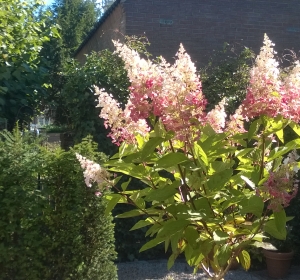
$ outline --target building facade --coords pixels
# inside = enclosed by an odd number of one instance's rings
[[[171,62],[177,51],[181,42],[198,66],[204,65],[215,50],[221,50],[225,42],[246,46],[252,49],[257,53],[262,45],[264,33],[276,44],[275,48],[279,55],[287,48],[297,53],[300,49],[300,0],[294,0],[174,0],[116,0],[104,14],[94,28],[75,53],[75,57],[82,63],[85,59],[85,55],[93,51],[99,51],[106,48],[113,50],[112,39],[124,40],[124,35],[146,35],[151,44],[149,51],[155,56],[161,55]]]

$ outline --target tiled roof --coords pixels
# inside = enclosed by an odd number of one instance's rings
[[[100,18],[98,22],[94,25],[93,29],[91,30],[87,36],[80,45],[75,52],[73,56],[75,57],[80,51],[88,41],[95,33],[97,30],[105,21],[108,17],[111,14],[121,1],[122,0],[116,0],[104,13]]]

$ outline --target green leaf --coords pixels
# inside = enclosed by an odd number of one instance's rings
[[[172,252],[177,252],[179,251],[178,244],[179,246],[179,241],[182,237],[182,231],[180,231],[176,232],[177,233],[171,235],[170,237],[171,245]]]
[[[212,161],[210,168],[210,172],[211,170],[213,175],[213,173],[217,173],[227,169],[227,170],[231,168],[234,163],[233,161],[231,162],[215,161],[213,163]]]
[[[136,223],[130,230],[131,231],[142,228],[146,226],[154,224],[148,219],[146,220],[141,220]]]
[[[127,175],[131,175],[131,170],[136,166],[133,164],[131,164],[120,161],[111,160],[111,161],[106,162],[105,161],[104,166],[109,166],[108,170],[111,171],[119,172]]]
[[[270,157],[266,157],[265,161],[269,162],[273,161],[273,160],[282,156],[288,152],[289,152],[289,151],[288,147],[284,146],[282,147],[278,147],[270,151],[269,156]]]
[[[149,236],[151,237],[155,235],[154,234],[158,232],[158,231],[161,227],[161,225],[156,223],[157,224],[153,224],[147,231],[145,235],[146,237]],[[166,240],[168,240],[167,238]]]
[[[247,198],[240,202],[241,209],[240,212],[243,216],[243,214],[251,213],[260,218],[263,212],[264,207],[264,203],[262,198],[258,196],[252,196],[249,198]]]
[[[145,214],[144,212],[138,209],[133,209],[133,210],[123,213],[120,214],[115,217],[119,218],[126,218],[138,216]]]
[[[133,153],[136,152],[136,147],[133,146],[135,145],[129,145],[125,143],[127,142],[123,142],[120,146],[119,149],[119,153],[118,153],[111,157],[111,159],[121,158],[128,155]]]
[[[200,145],[195,142],[194,145],[194,151],[196,158],[201,159],[206,166],[208,166],[208,159],[206,154]]]
[[[283,119],[281,116],[277,116],[277,117],[270,119],[269,118],[266,126],[268,130],[264,131],[264,135],[267,136],[276,133],[284,128],[287,124],[287,120]]]
[[[224,244],[224,246],[223,244],[219,250],[218,255],[218,261],[220,266],[224,266],[226,264],[230,257],[232,252],[231,248],[229,244]]]
[[[149,249],[154,247],[161,243],[166,239],[164,238],[155,238],[151,240],[147,242],[147,243],[143,245],[139,251],[140,252],[142,252]]]
[[[251,264],[251,260],[250,256],[248,252],[244,250],[243,250],[239,253],[238,257],[240,262],[242,266],[246,271],[250,268]]]
[[[145,141],[144,137],[139,134],[138,133],[135,137],[137,141],[138,147],[140,150],[142,148],[145,142]]]
[[[216,243],[224,243],[228,240],[229,236],[227,233],[219,230],[218,230],[213,233],[213,237]]]
[[[196,211],[190,211],[191,216],[192,219],[193,215],[197,215],[195,214],[201,215],[201,219],[204,218],[209,218],[214,216],[213,210],[212,210],[208,199],[204,197],[202,197],[194,200],[194,204],[196,209]]]
[[[189,245],[190,243],[190,246],[194,248],[197,244],[197,239],[199,238],[199,234],[197,230],[193,227],[192,226],[188,226],[185,230],[184,235],[186,240]]]
[[[155,201],[153,200],[159,201],[163,201],[175,195],[178,191],[178,189],[177,189],[180,185],[180,181],[175,181],[170,185],[166,185],[166,186],[162,188],[156,189],[151,190],[147,196],[145,197],[145,201]]]
[[[145,166],[141,165],[137,165],[132,163],[128,163],[121,161],[113,160],[115,161],[109,161],[104,164],[104,166],[109,166],[108,169],[109,171],[118,172],[140,179],[142,179],[147,175],[147,171]]]
[[[141,159],[144,159],[152,153],[158,145],[160,145],[164,140],[163,138],[159,137],[152,137],[154,138],[150,138],[144,146],[141,152]]]
[[[277,250],[277,248],[273,245],[271,243],[265,242],[256,241],[251,245],[257,248],[262,248],[268,250]]]
[[[299,125],[293,122],[292,121],[289,125],[298,136],[300,136],[300,129]]]
[[[170,153],[166,155],[161,158],[156,162],[156,166],[159,168],[166,168],[173,167],[181,163],[185,162],[190,161],[183,153],[179,153]]]
[[[283,129],[279,130],[275,132],[279,140],[283,143],[284,143],[284,136]]]
[[[128,186],[131,181],[131,177],[128,181],[121,184],[121,187],[123,191],[127,191],[126,190]]]
[[[202,132],[203,134],[208,136],[210,137],[216,135],[216,133],[212,127],[208,124],[206,126],[202,128]]]
[[[226,184],[230,179],[232,175],[232,169],[226,169],[214,174],[208,177],[208,183],[207,181],[208,190],[213,192],[214,191],[220,191]]]
[[[121,198],[122,200],[122,195],[118,194],[110,194],[112,197],[107,204],[105,211],[105,215],[106,215],[110,214],[112,210],[120,200]]]
[[[133,153],[128,155],[122,158],[123,162],[126,163],[138,163],[142,162],[141,157],[141,152],[135,152]]]
[[[278,231],[283,234],[286,234],[286,214],[284,209],[281,210],[281,211],[273,213],[274,217],[275,224]]]
[[[172,235],[185,228],[190,222],[186,220],[180,219],[178,220],[170,220],[164,223],[162,227],[158,232],[157,236],[160,237],[166,237]]]
[[[289,149],[288,151],[295,149],[299,149],[300,145],[300,139],[298,138],[296,139],[295,139],[287,143],[286,144],[285,146]]]
[[[262,120],[258,119],[254,121],[253,121],[250,126],[248,133],[248,140],[252,139],[255,134],[256,137],[256,133],[261,123],[261,121]]]
[[[174,254],[172,254],[169,258],[167,263],[167,267],[169,271],[173,266],[176,259],[176,255]]]
[[[213,242],[210,241],[212,240],[207,239],[205,240],[200,242],[200,246],[201,252],[204,256],[207,256],[213,249]]]
[[[270,220],[268,221],[267,221],[264,227],[264,231],[266,232],[277,239],[281,240],[285,240],[286,238],[286,231],[285,227],[284,229],[279,231],[275,222],[275,220]]]

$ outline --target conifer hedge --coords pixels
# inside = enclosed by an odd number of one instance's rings
[[[112,217],[104,216],[105,206],[101,198],[95,195],[96,188],[86,188],[81,168],[75,156],[76,151],[90,156],[101,161],[102,155],[96,152],[96,148],[91,139],[87,139],[69,151],[62,150],[58,147],[43,147],[34,139],[21,134],[16,128],[13,133],[5,132],[0,135],[0,258],[0,279],[26,280],[57,279],[100,279],[117,279],[116,267],[113,262],[117,256],[114,250],[114,238]]]

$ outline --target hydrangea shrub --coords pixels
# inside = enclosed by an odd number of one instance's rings
[[[299,166],[296,151],[300,144],[299,139],[284,143],[284,127],[289,126],[299,135],[299,93],[300,70],[298,61],[283,81],[274,55],[273,44],[265,35],[264,44],[253,66],[246,97],[233,115],[225,116],[226,99],[221,101],[212,111],[206,112],[206,99],[202,92],[201,80],[192,61],[181,44],[175,62],[172,66],[161,57],[157,62],[141,58],[137,52],[115,41],[116,51],[124,61],[131,84],[129,100],[123,111],[120,106],[105,90],[97,89],[99,105],[102,109],[100,116],[110,130],[109,135],[114,143],[119,145],[119,152],[101,167],[91,161],[86,167],[87,160],[77,155],[85,171],[85,175],[89,185],[93,182],[98,185],[99,190],[108,201],[107,213],[118,203],[125,203],[133,205],[135,209],[119,215],[120,218],[146,215],[146,219],[138,222],[131,230],[148,227],[146,235],[153,238],[141,247],[141,251],[151,248],[161,243],[165,243],[165,249],[171,248],[172,252],[168,262],[169,269],[181,253],[185,255],[186,261],[197,270],[202,268],[211,279],[222,279],[235,259],[247,270],[250,266],[249,246],[263,246],[264,232],[278,239],[286,239],[286,222],[290,219],[286,216],[284,208],[297,193],[298,183],[296,176]],[[126,190],[131,181],[119,184],[122,173],[138,179],[146,185],[137,190]],[[109,188],[114,188],[114,194],[105,190]]]

